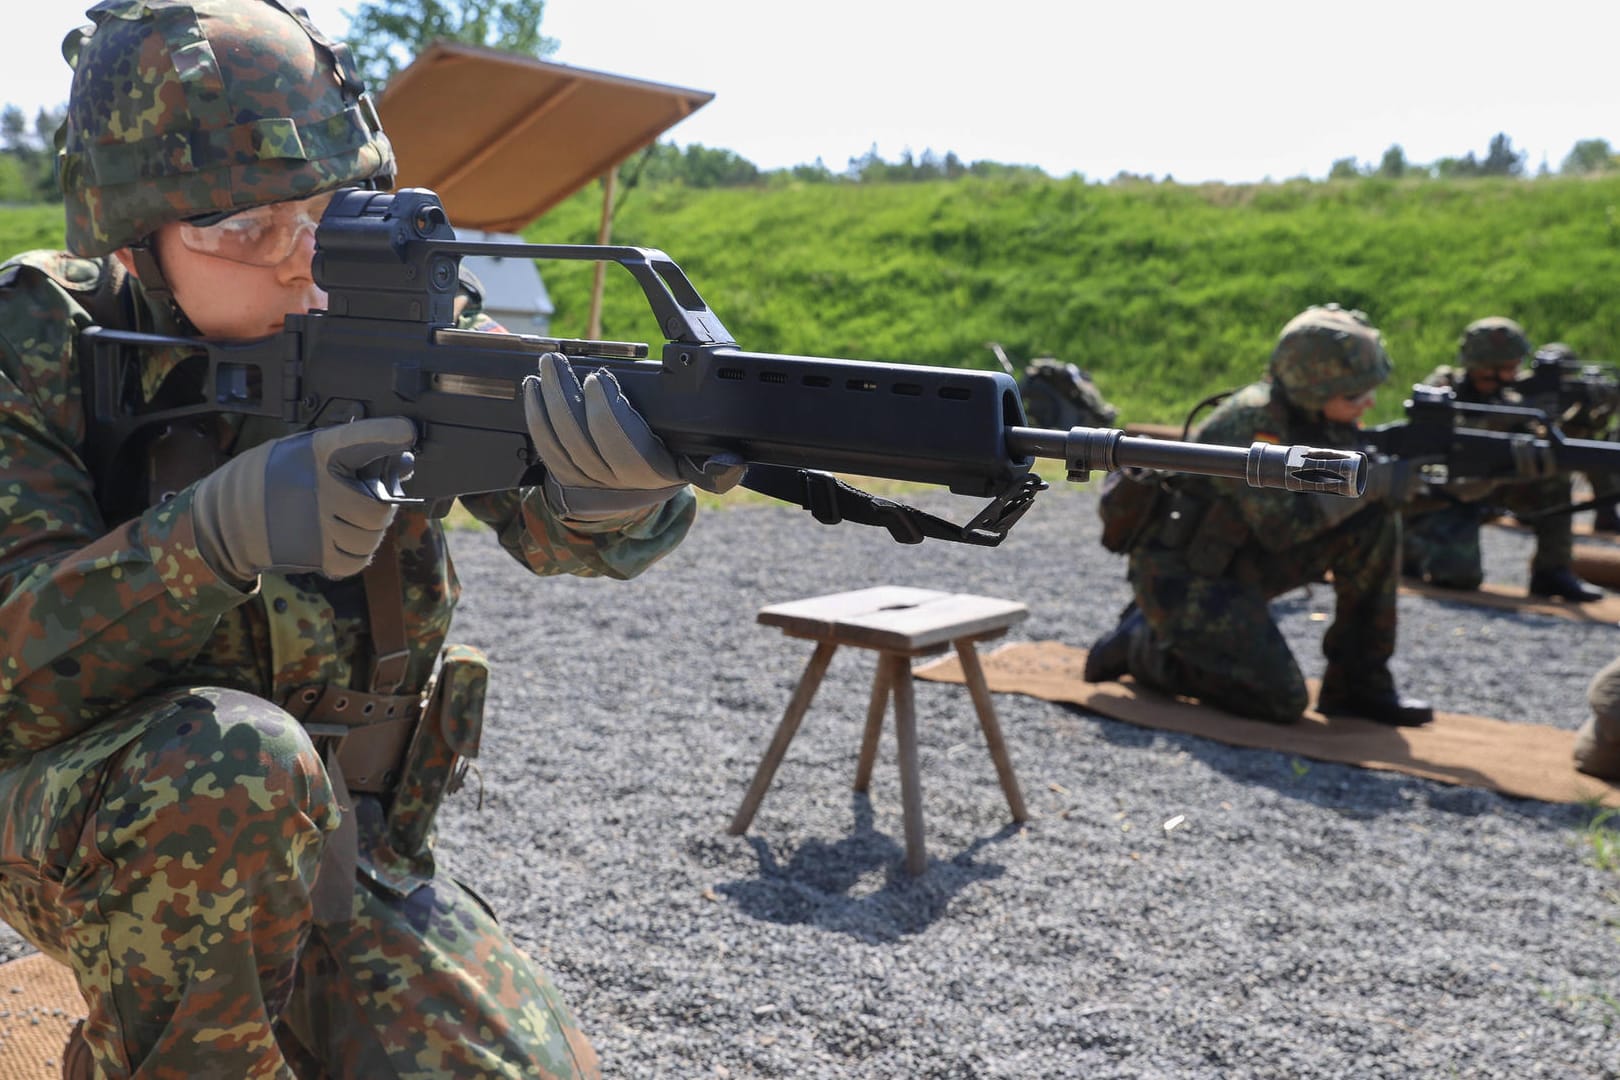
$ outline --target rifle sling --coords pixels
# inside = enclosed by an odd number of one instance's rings
[[[361,575],[368,611],[368,625],[374,652],[369,691],[375,694],[391,695],[405,682],[409,655],[404,606],[404,596],[397,531],[391,527]]]
[[[915,544],[929,538],[994,547],[1004,538],[1006,528],[1022,514],[1022,509],[1000,520],[1001,527],[975,528],[984,515],[964,527],[912,507],[886,500],[846,484],[829,473],[781,466],[750,464],[741,486],[810,511],[818,522],[830,525],[848,522],[884,527],[898,543]]]

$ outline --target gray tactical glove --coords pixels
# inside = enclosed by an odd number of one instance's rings
[[[317,572],[336,580],[358,573],[371,558],[394,515],[395,505],[378,500],[360,481],[359,476],[391,467],[401,480],[408,478],[416,432],[410,420],[397,417],[368,419],[288,436],[258,445],[227,462],[197,483],[192,504],[198,548],[203,558],[222,576],[245,584],[264,572]]]
[[[1415,487],[1415,473],[1409,460],[1390,458],[1374,458],[1369,460],[1366,486],[1360,498],[1349,498],[1324,493],[1314,495],[1324,526],[1332,528],[1374,503],[1380,503],[1398,511]]]
[[[1421,482],[1413,468],[1410,460],[1398,458],[1376,458],[1369,461],[1366,487],[1361,497],[1364,502],[1379,501],[1398,509],[1414,494],[1417,484]]]
[[[690,483],[719,494],[729,490],[741,480],[746,465],[736,455],[717,455],[700,462],[673,455],[622,394],[613,373],[605,369],[588,374],[582,382],[561,353],[544,353],[540,358],[540,373],[523,379],[522,396],[528,431],[547,473],[543,489],[550,508],[561,516],[583,521],[609,518],[661,503]]]

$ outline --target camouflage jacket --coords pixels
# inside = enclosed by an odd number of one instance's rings
[[[130,329],[162,326],[137,284],[112,259],[80,259],[53,252],[31,252],[0,268],[0,765],[71,737],[155,690],[178,685],[211,685],[245,690],[279,703],[296,687],[320,683],[365,689],[371,654],[364,595],[359,578],[335,581],[315,575],[264,575],[245,592],[219,578],[198,554],[193,533],[191,486],[111,530],[98,507],[95,482],[84,463],[86,428],[76,344],[78,329],[94,321],[80,301],[100,285],[100,322],[113,310]],[[468,511],[495,531],[502,546],[531,572],[632,578],[669,551],[687,534],[697,505],[689,491],[648,510],[588,528],[568,526],[549,513],[537,491],[485,494],[461,500]],[[423,688],[447,633],[460,591],[439,520],[402,511],[396,520],[411,657],[404,692]],[[282,433],[238,424],[231,453]],[[156,393],[166,375],[160,362],[146,374],[146,393]]]
[[[1267,380],[1248,385],[1232,394],[1191,434],[1195,442],[1247,447],[1256,441],[1278,444],[1304,444],[1328,448],[1354,449],[1358,444],[1355,427],[1308,418],[1284,399]],[[1211,504],[1224,501],[1235,507],[1249,538],[1267,552],[1282,552],[1308,541],[1333,528],[1316,499],[1281,490],[1253,488],[1241,480],[1183,474],[1174,481],[1175,488]]]

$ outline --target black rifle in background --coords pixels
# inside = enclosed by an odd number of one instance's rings
[[[534,485],[544,476],[524,420],[518,389],[543,352],[563,352],[582,373],[606,367],[618,380],[626,397],[673,453],[695,458],[734,453],[750,464],[743,485],[810,509],[818,521],[882,525],[903,543],[931,537],[984,545],[998,544],[1046,484],[1032,471],[1036,457],[1063,460],[1071,480],[1129,466],[1243,478],[1253,485],[1358,496],[1365,485],[1365,459],[1359,453],[1257,443],[1248,449],[1132,437],[1113,429],[1076,427],[1066,431],[1027,427],[1017,384],[1004,373],[742,351],[672,259],[658,250],[630,247],[458,241],[437,196],[425,189],[378,192],[347,188],[335,197],[317,229],[314,275],[329,297],[327,310],[288,316],[282,333],[252,342],[217,342],[90,327],[86,392],[98,435],[90,450],[98,477],[137,454],[142,444],[183,418],[219,412],[266,416],[303,428],[377,416],[407,416],[420,431],[410,478],[376,481],[380,498],[421,502],[441,513],[455,496]],[[667,340],[656,360],[641,343],[556,339],[455,329],[454,305],[462,255],[616,262],[639,284]],[[833,473],[921,482],[991,501],[964,526],[856,490]],[[154,350],[178,350],[195,369],[195,399],[153,410],[140,397],[141,366]]]
[[[1414,477],[1420,477],[1434,494],[1444,501],[1448,486],[1476,487],[1480,481],[1507,483],[1538,479],[1569,471],[1620,469],[1620,442],[1567,437],[1543,410],[1526,406],[1459,403],[1452,388],[1418,384],[1405,404],[1407,418],[1363,431],[1362,447],[1376,462],[1406,463]],[[1554,508],[1526,517],[1526,521],[1587,508],[1581,505]],[[1470,419],[1492,428],[1467,426]]]
[[[1564,346],[1553,345],[1538,349],[1532,358],[1530,369],[1509,385],[1523,398],[1525,406],[1541,410],[1565,435],[1598,439],[1612,437],[1616,417],[1620,415],[1620,370],[1611,365],[1585,362]]]

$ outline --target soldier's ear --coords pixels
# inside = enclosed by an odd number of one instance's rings
[[[117,249],[112,253],[115,259],[122,265],[126,272],[139,277],[136,273],[134,258],[128,247]]]

